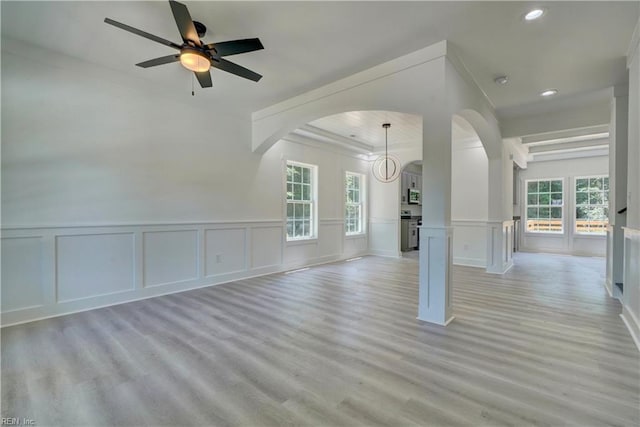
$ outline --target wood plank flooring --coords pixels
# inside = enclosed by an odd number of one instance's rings
[[[417,260],[372,257],[316,267],[296,273],[271,275],[2,329],[2,417],[34,418],[38,426],[180,426],[203,425],[229,426],[312,425],[320,426],[513,425],[640,425],[640,355],[618,315],[622,307],[603,290],[604,260],[533,254],[517,254],[516,266],[504,276],[488,275],[478,268],[454,268],[454,322],[445,328],[417,321]]]

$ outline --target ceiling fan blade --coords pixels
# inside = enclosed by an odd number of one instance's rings
[[[244,53],[264,49],[264,47],[258,38],[252,38],[248,39],[243,39],[209,44],[204,47],[208,50],[215,50],[216,54],[221,57]]]
[[[184,4],[171,0],[169,0],[173,15],[182,38],[184,42],[190,41],[194,42],[197,46],[201,46],[201,43],[189,12],[187,8]]]
[[[105,18],[104,22],[132,33],[138,35],[156,42],[179,50],[182,47],[170,41],[143,31],[122,23],[113,20],[109,18]]]
[[[156,66],[175,62],[179,61],[180,55],[169,55],[167,56],[161,57],[153,59],[136,64],[138,66],[143,68],[147,68]]]
[[[194,72],[202,88],[212,87],[212,81],[211,77],[210,72],[208,69],[207,71],[201,72]]]
[[[211,63],[211,65],[216,68],[256,82],[260,80],[262,76],[246,68],[234,63],[221,58],[217,58],[213,57]]]

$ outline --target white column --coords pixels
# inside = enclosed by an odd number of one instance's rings
[[[453,319],[451,304],[452,237],[451,218],[451,117],[445,113],[435,116],[423,117],[423,137],[422,226],[420,230],[420,249],[419,300],[418,319],[435,324],[446,325]]]
[[[453,320],[451,294],[452,286],[451,282],[452,260],[452,249],[453,227],[429,227],[421,226],[420,231],[420,252],[419,256],[420,266],[420,272],[419,279],[420,283],[418,319],[441,325],[446,325]]]
[[[513,162],[508,149],[503,146],[500,157],[489,159],[489,219],[487,223],[487,273],[504,274],[513,264],[512,258],[513,252],[513,230],[514,224],[513,219]]]
[[[624,252],[625,256],[623,281],[624,285],[622,302],[623,306],[622,316],[630,331],[640,351],[640,167],[640,122],[638,118],[640,114],[640,20],[638,20],[628,55],[627,64],[629,71],[628,109],[627,184],[627,192],[626,199],[628,207],[626,221]]]
[[[624,232],[622,227],[626,226],[626,213],[620,214],[616,213],[627,206],[627,177],[628,139],[628,114],[629,92],[627,86],[614,87],[611,105],[610,140],[609,151],[609,179],[610,187],[609,196],[610,200],[609,223],[607,230],[607,264],[606,287],[609,293],[620,298],[620,293],[614,283],[623,283],[624,247]]]
[[[513,240],[514,220],[507,220],[503,221],[487,221],[487,273],[501,274],[505,273],[513,264],[512,255],[513,257]]]

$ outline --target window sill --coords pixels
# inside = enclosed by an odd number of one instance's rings
[[[527,237],[565,237],[567,233],[563,232],[531,232],[525,231],[524,234]]]

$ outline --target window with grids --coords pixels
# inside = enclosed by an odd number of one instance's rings
[[[558,179],[554,180],[529,180],[527,183],[526,232],[563,233],[563,207],[564,203],[563,196],[563,179]]]
[[[363,175],[347,172],[345,179],[345,231],[347,235],[361,234],[364,232],[363,223],[363,195],[364,179]]]
[[[592,177],[576,178],[575,197],[575,204],[576,208],[575,217],[575,229],[577,233],[586,234],[605,234],[608,223],[608,203],[609,181],[608,177],[603,176]]]
[[[315,229],[314,218],[314,197],[315,193],[314,172],[314,166],[288,162],[287,165],[286,195],[287,203],[287,240],[306,239],[313,238]]]

